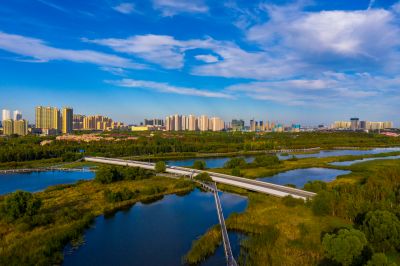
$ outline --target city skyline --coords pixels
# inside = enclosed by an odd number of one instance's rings
[[[330,124],[337,120],[345,120],[351,117],[363,117],[373,121],[393,120],[396,127],[400,126],[399,84],[400,32],[400,2],[396,0],[333,1],[270,1],[205,1],[155,0],[142,2],[136,1],[88,1],[81,5],[57,0],[37,0],[28,2],[17,0],[5,2],[0,8],[0,66],[2,70],[0,85],[0,109],[20,110],[28,121],[34,121],[34,106],[73,106],[76,113],[95,114],[100,113],[126,123],[138,123],[149,117],[162,117],[170,113],[192,113],[220,117],[224,120],[241,119],[272,120],[305,125]],[[379,35],[384,42],[376,42],[374,38]],[[15,17],[21,17],[20,23],[15,23]]]

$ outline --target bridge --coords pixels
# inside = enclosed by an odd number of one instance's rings
[[[207,172],[214,182],[234,186],[252,191],[271,195],[279,197],[291,196],[295,198],[300,198],[305,200],[314,196],[315,196],[315,193],[306,191],[299,189],[283,186],[261,181],[255,180],[224,174],[206,171],[174,166],[166,166],[166,172],[169,173],[182,176],[190,177],[195,174],[199,174],[203,172]],[[85,157],[84,160],[92,162],[107,164],[124,166],[139,167],[150,170],[155,170],[155,163],[119,159],[102,157]]]
[[[0,174],[20,173],[29,173],[36,172],[55,171],[59,171],[78,172],[92,172],[93,170],[86,168],[71,168],[53,167],[45,167],[41,168],[26,168],[14,169],[0,170]]]
[[[230,185],[275,196],[282,197],[290,195],[291,197],[306,199],[314,196],[314,193],[270,183],[223,174],[181,167],[171,166],[167,166],[165,172],[176,175],[189,177],[191,179],[195,182],[200,184],[203,188],[212,192],[214,196],[218,218],[220,226],[226,261],[228,266],[238,266],[232,252],[226,227],[221,204],[216,183],[216,182]],[[107,164],[132,167],[139,167],[150,170],[155,170],[155,163],[119,159],[102,157],[84,157],[85,162],[86,161]],[[193,177],[204,172],[208,173],[214,182],[212,185],[195,179]]]

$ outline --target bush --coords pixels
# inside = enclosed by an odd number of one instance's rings
[[[236,167],[231,170],[231,174],[234,176],[238,176],[238,177],[242,176],[241,173],[240,168],[238,167]]]
[[[389,261],[385,254],[383,253],[375,253],[372,257],[368,262],[366,265],[367,266],[396,266],[396,264],[394,263],[389,262]]]
[[[112,191],[108,189],[104,191],[104,196],[107,202],[114,203],[129,200],[135,197],[136,193],[129,190],[130,189],[124,188],[123,190],[115,192],[112,192]]]
[[[105,166],[101,166],[97,169],[96,173],[95,180],[103,184],[109,184],[116,181],[121,179],[120,176],[119,172],[117,171],[116,167]]]
[[[244,158],[239,157],[237,158],[232,158],[224,164],[224,168],[231,169],[237,168],[244,167],[248,164],[247,163]]]
[[[205,172],[201,173],[195,176],[194,178],[197,180],[204,182],[213,182],[213,181],[209,174]]]
[[[322,244],[327,257],[345,266],[352,264],[353,260],[361,255],[364,248],[367,244],[366,238],[363,232],[353,229],[340,229],[337,234],[326,234],[323,239]]]
[[[371,211],[366,214],[363,224],[361,227],[362,230],[373,247],[377,251],[389,251],[400,248],[400,222],[396,215],[388,211],[383,211],[378,210],[374,211]]]
[[[2,206],[1,205],[0,213],[5,217],[11,221],[23,217],[31,217],[37,214],[42,204],[41,200],[29,192],[21,191],[17,191],[6,197],[6,198]]]
[[[130,167],[100,166],[96,172],[95,180],[103,184],[110,184],[110,183],[122,180],[140,180],[150,178],[153,174],[153,172],[139,167]]]
[[[334,197],[332,193],[326,191],[322,191],[316,195],[312,200],[311,204],[313,213],[316,215],[327,215],[332,214],[333,210],[334,202]]]
[[[156,163],[155,166],[155,172],[158,173],[162,173],[166,171],[166,165],[164,161],[160,161]]]
[[[317,193],[323,190],[326,190],[327,186],[328,185],[324,182],[319,180],[314,180],[316,181],[308,181],[304,186],[304,190]]]
[[[280,164],[280,162],[279,158],[275,155],[259,155],[261,156],[256,156],[252,164],[258,167],[262,167],[273,166]]]
[[[206,162],[201,160],[196,160],[193,165],[193,167],[194,169],[203,170],[206,168]]]
[[[283,197],[282,200],[283,204],[288,207],[294,207],[298,205],[302,205],[304,204],[304,200],[300,198],[295,198],[290,195]]]

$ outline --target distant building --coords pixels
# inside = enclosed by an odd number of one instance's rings
[[[60,133],[61,129],[61,117],[59,109],[55,107],[47,107],[39,106],[35,108],[35,122],[36,128],[47,129],[53,129]]]
[[[28,121],[24,119],[22,119],[14,121],[14,134],[16,134],[22,136],[26,136],[28,133]]]
[[[209,129],[209,120],[207,116],[205,115],[201,115],[199,119],[199,130],[202,131],[208,131]]]
[[[22,114],[19,110],[15,110],[14,112],[13,110],[13,120],[16,121],[21,120],[22,118]]]
[[[235,131],[242,131],[244,128],[244,121],[242,120],[233,119],[231,123],[232,130]]]
[[[2,111],[2,121],[8,120],[11,119],[11,114],[10,110],[4,109]]]
[[[77,114],[73,114],[73,130],[82,130],[84,128],[83,123],[84,125],[84,120],[85,116],[83,115]]]
[[[351,125],[351,130],[355,130],[354,131],[358,129],[359,127],[359,118],[352,118],[350,119]]]
[[[250,131],[252,131],[252,132],[256,131],[256,123],[254,119],[250,120]]]
[[[11,119],[7,119],[2,121],[3,129],[3,134],[6,135],[10,135],[14,134],[14,121]]]
[[[64,107],[62,110],[62,133],[65,134],[72,133],[73,129],[73,109],[69,107]]]

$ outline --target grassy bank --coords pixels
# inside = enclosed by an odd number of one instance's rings
[[[184,193],[193,189],[193,184],[189,182],[162,177],[154,177],[149,179],[134,181],[121,181],[108,184],[100,184],[94,181],[86,181],[71,185],[63,185],[51,187],[44,191],[35,194],[43,203],[38,214],[32,217],[24,217],[11,222],[0,218],[0,265],[48,265],[61,264],[63,257],[62,252],[63,248],[68,242],[79,243],[83,230],[89,226],[94,217],[128,207],[140,201],[147,202],[167,194]],[[117,202],[111,202],[105,198],[105,191],[116,193],[123,191],[132,191],[131,199]],[[4,196],[0,198],[0,205],[4,203],[5,198]]]

